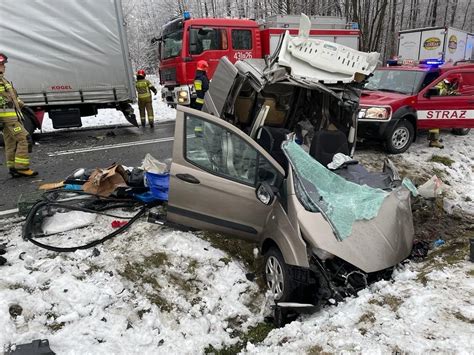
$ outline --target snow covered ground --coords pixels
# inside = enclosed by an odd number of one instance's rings
[[[474,350],[474,264],[468,261],[467,238],[446,240],[446,244],[433,249],[426,260],[419,263],[408,262],[397,268],[392,281],[380,281],[338,305],[325,307],[315,314],[303,316],[282,328],[274,329],[263,320],[271,312],[262,288],[245,276],[253,270],[235,254],[220,249],[199,233],[183,232],[148,223],[142,218],[124,233],[96,248],[70,253],[49,252],[21,239],[21,222],[10,220],[0,221],[0,243],[7,243],[7,264],[0,267],[0,349],[42,338],[49,339],[52,350],[59,354],[165,354],[198,354],[219,349],[235,352],[267,354],[368,353],[372,354],[401,353],[441,353],[472,354]],[[445,183],[444,210],[457,215],[474,215],[474,152],[472,148],[473,132],[463,137],[443,134],[445,150],[427,148],[425,137],[420,137],[405,154],[390,157],[401,172],[420,184],[436,173]],[[97,236],[111,230],[110,217],[98,217],[94,225],[65,234],[66,241],[48,238],[59,243],[72,243],[86,236]],[[370,148],[356,152],[356,157],[369,166],[380,168],[384,153]],[[119,112],[103,111],[85,125],[126,123]],[[153,102],[158,120],[174,118],[174,111],[168,108],[158,98]],[[474,237],[471,221],[470,237]]]

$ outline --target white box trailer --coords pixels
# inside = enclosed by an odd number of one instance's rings
[[[117,0],[100,1],[94,0],[0,0],[0,51],[8,56],[5,77],[12,82],[22,100],[36,112],[36,126],[40,129],[42,113],[48,112],[54,128],[75,127],[81,126],[81,116],[95,115],[98,109],[107,108],[115,108],[122,111],[130,123],[137,124],[130,103],[137,101],[123,15],[121,1]]]
[[[359,49],[361,33],[356,23],[349,23],[343,18],[331,16],[310,16],[311,27],[309,35],[311,39],[319,39],[343,45],[357,50]],[[300,15],[275,15],[267,18],[259,25],[261,30],[263,54],[273,54],[278,44],[281,35],[287,30],[294,36],[298,35],[298,30],[300,23]]]
[[[474,59],[474,54],[472,49],[474,40],[473,35],[466,32],[449,27],[432,27],[401,31],[399,33],[398,59],[405,60],[442,59],[446,62],[450,61],[455,62],[461,60],[467,60]]]

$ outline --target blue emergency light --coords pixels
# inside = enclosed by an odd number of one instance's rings
[[[441,65],[444,64],[444,61],[440,59],[424,59],[426,60],[422,60],[418,63],[431,66],[435,66],[436,67]]]
[[[184,20],[188,20],[191,19],[191,15],[189,11],[185,11],[184,10],[183,15]]]

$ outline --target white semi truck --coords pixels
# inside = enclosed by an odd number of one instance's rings
[[[81,127],[81,117],[95,115],[99,109],[112,108],[122,111],[129,122],[136,125],[136,119],[130,104],[136,101],[136,95],[122,10],[121,0],[98,1],[94,0],[1,0],[0,5],[0,51],[9,57],[5,77],[12,82],[22,100],[35,111],[35,115],[26,115],[25,127],[31,132],[36,128],[41,128],[44,113],[47,112],[55,128]]]
[[[439,59],[448,62],[456,62],[462,60],[474,60],[474,35],[465,31],[460,30],[449,27],[431,27],[400,31],[399,34],[398,59],[401,60],[412,60]]]

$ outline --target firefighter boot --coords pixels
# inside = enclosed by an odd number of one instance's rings
[[[141,127],[145,127],[146,125],[146,121],[143,117],[141,120]]]
[[[149,118],[149,124],[151,128],[154,128],[154,118]]]
[[[16,178],[17,177],[33,177],[38,175],[38,172],[31,169],[30,168],[26,169],[18,169],[10,168],[9,171],[12,176],[12,177]]]
[[[431,133],[430,131],[429,136],[429,147],[435,147],[441,149],[445,148],[444,147],[444,146],[440,141],[439,137],[439,133]]]

